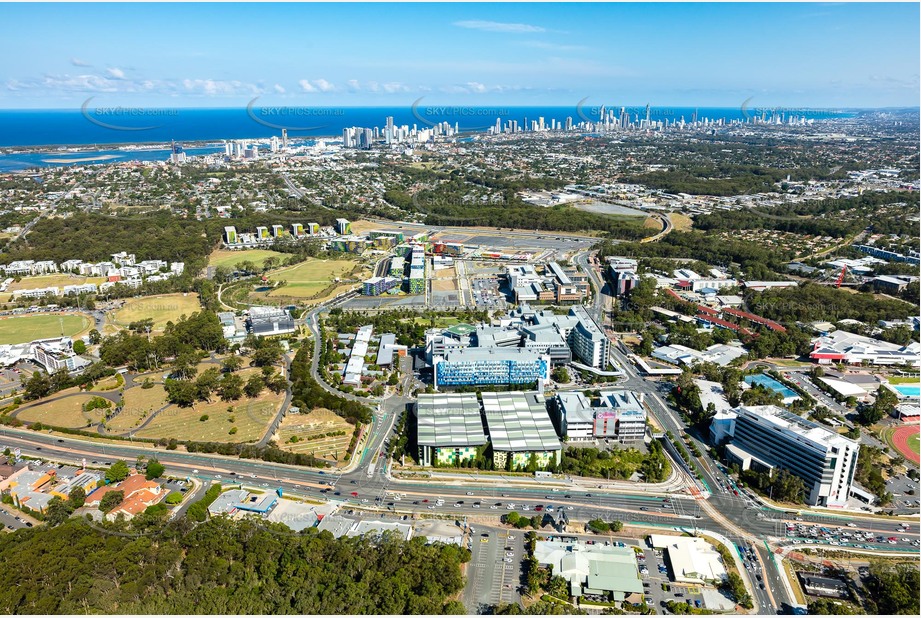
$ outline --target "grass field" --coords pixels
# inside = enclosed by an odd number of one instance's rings
[[[30,277],[24,277],[19,282],[14,282],[9,286],[8,291],[26,290],[50,287],[62,287],[66,285],[79,285],[89,283],[99,284],[106,280],[102,277],[87,277],[78,275],[64,274],[55,274]]]
[[[669,218],[671,221],[675,231],[688,231],[692,229],[693,223],[693,219],[686,215],[678,213],[669,213]]]
[[[88,412],[83,412],[83,405],[94,396],[82,394],[21,408],[16,417],[22,421],[31,422],[38,422],[68,428],[80,428],[100,422],[104,418],[105,410],[97,409]]]
[[[888,380],[889,383],[894,385],[905,384],[913,384],[921,382],[921,378],[917,377],[889,377]]]
[[[108,318],[116,324],[126,327],[131,323],[152,317],[154,323],[154,330],[162,330],[168,321],[176,322],[183,315],[189,316],[201,310],[197,294],[191,293],[187,294],[178,293],[128,299],[122,307],[109,314]]]
[[[271,272],[268,276],[269,281],[287,281],[286,285],[280,288],[272,290],[268,295],[271,297],[311,298],[333,284],[335,278],[345,278],[355,267],[357,262],[350,260],[326,260],[310,259],[305,262]]]
[[[280,448],[297,453],[309,453],[321,458],[332,459],[341,458],[346,452],[355,427],[330,411],[319,407],[307,414],[288,415],[282,422],[277,433],[274,437]],[[344,435],[317,438],[313,440],[307,440],[311,436],[317,436],[340,431],[345,431]],[[297,436],[298,442],[290,442],[291,438]]]
[[[252,399],[244,398],[235,402],[223,402],[216,397],[213,402],[200,402],[189,408],[182,408],[172,405],[157,414],[145,428],[135,433],[135,437],[156,438],[176,438],[181,440],[231,442],[250,442],[260,439],[284,399],[284,393],[276,394],[266,390],[259,397]],[[202,415],[208,415],[208,420],[204,421],[199,420]],[[230,435],[230,429],[237,427],[237,433]],[[232,407],[233,411],[228,411],[228,406]]]
[[[0,344],[12,344],[29,342],[38,339],[55,337],[61,335],[63,322],[63,332],[65,336],[76,336],[88,330],[94,325],[90,317],[80,314],[38,314],[0,318]]]
[[[156,383],[153,387],[146,389],[136,386],[126,390],[123,394],[123,400],[122,411],[107,423],[107,429],[111,432],[115,433],[128,431],[136,427],[153,412],[167,404],[166,393],[162,385]]]
[[[236,264],[243,261],[250,261],[261,267],[265,260],[270,257],[276,257],[283,260],[290,257],[286,254],[270,250],[258,249],[254,249],[237,251],[222,249],[217,249],[209,255],[208,265],[214,267],[222,266],[233,269]]]
[[[921,434],[915,433],[907,439],[907,444],[910,449],[916,454],[921,454]]]

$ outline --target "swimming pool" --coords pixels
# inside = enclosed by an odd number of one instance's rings
[[[899,384],[897,385],[891,385],[891,387],[904,397],[909,398],[921,398],[921,384]]]
[[[763,374],[744,376],[744,380],[748,385],[753,385],[757,384],[775,392],[780,393],[783,399],[794,398],[798,397],[797,393],[783,384],[767,375]]]

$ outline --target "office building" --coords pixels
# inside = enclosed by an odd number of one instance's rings
[[[355,386],[360,385],[365,366],[365,360],[373,333],[373,325],[366,325],[359,328],[354,339],[352,347],[350,351],[349,358],[343,371],[343,384]]]
[[[296,332],[296,326],[294,320],[287,310],[277,307],[250,307],[247,319],[247,327],[252,334],[259,336],[270,336],[288,334]]]
[[[579,391],[562,391],[557,393],[550,407],[554,413],[555,423],[558,433],[569,441],[590,441],[594,439],[595,410],[589,398]]]
[[[646,412],[643,402],[643,394],[637,395],[628,391],[614,390],[600,392],[600,403],[594,407],[589,398],[578,392],[559,392],[550,406],[555,414],[555,423],[560,434],[574,441],[600,439],[612,439],[622,443],[632,443],[644,440],[646,429]]]
[[[478,348],[467,347],[446,350],[444,355],[433,356],[434,387],[497,384],[501,385],[530,384],[536,383],[545,384],[549,378],[550,357],[522,348]]]
[[[729,432],[730,443],[727,447],[727,455],[744,469],[753,467],[767,471],[782,467],[802,479],[806,487],[806,502],[811,505],[834,507],[844,506],[848,498],[854,477],[859,449],[858,443],[837,433],[832,429],[805,419],[777,406],[741,406],[733,411],[735,417],[732,423],[724,426]]]
[[[237,232],[235,226],[226,226],[224,229],[224,240],[226,244],[231,245],[237,244],[238,240]]]
[[[530,392],[485,392],[481,394],[489,439],[493,452],[493,462],[497,469],[526,469],[534,463],[538,469],[552,468],[560,463],[562,446],[547,412],[546,402],[542,394]]]
[[[641,441],[645,438],[646,424],[646,411],[643,403],[644,393],[636,394],[632,392],[623,390],[615,391],[602,391],[600,398],[601,406],[595,410],[594,435],[599,438],[609,438],[614,439],[621,443],[629,443]]]
[[[455,466],[476,457],[478,449],[487,443],[480,407],[476,394],[419,394],[415,407],[415,413],[417,425],[418,460],[421,465],[428,466],[448,465]]]
[[[296,238],[300,238],[304,236],[304,228],[303,224],[297,223],[293,223],[291,226],[291,234]]]
[[[574,317],[579,321],[571,334],[570,343],[574,356],[589,366],[606,370],[610,353],[610,341],[605,334],[588,313],[584,306],[578,305],[570,309],[570,316]]]
[[[91,364],[89,360],[82,358],[74,353],[72,340],[68,337],[40,340],[32,342],[32,354],[36,362],[42,365],[49,374],[62,370],[70,373],[78,371]]]

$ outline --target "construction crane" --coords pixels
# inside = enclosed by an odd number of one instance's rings
[[[840,288],[843,281],[846,273],[847,271],[847,265],[843,265],[840,273],[836,281],[835,285],[836,289]]]

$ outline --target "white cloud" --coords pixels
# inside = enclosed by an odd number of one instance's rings
[[[336,90],[335,85],[328,81],[322,78],[311,81],[304,79],[299,81],[299,85],[304,92],[314,93],[315,92],[331,92]]]
[[[111,67],[106,69],[106,72],[108,75],[110,77],[121,80],[125,79],[125,74],[123,70],[116,67]]]
[[[273,88],[276,93],[281,94],[283,94],[287,91],[284,87],[279,84],[275,84]]]
[[[232,80],[194,79],[183,79],[182,86],[188,93],[199,94],[207,96],[220,96],[244,94],[261,94],[261,89],[253,84]]]
[[[361,86],[358,80],[352,79],[351,79],[347,81],[347,84],[351,90],[361,90]]]
[[[73,66],[82,67],[89,67],[92,65],[91,64],[83,60],[73,57],[70,61]]]
[[[478,20],[455,21],[453,25],[458,27],[479,30],[487,32],[506,33],[542,33],[548,31],[540,26],[518,23],[509,23]]]
[[[336,89],[334,85],[326,80],[322,78],[314,81],[315,86],[322,92],[330,92]]]

